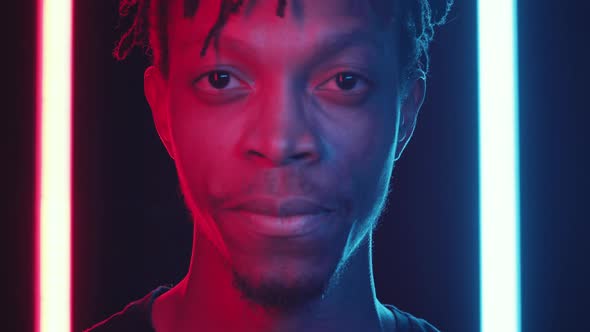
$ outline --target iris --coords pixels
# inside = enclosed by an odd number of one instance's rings
[[[358,80],[357,76],[355,74],[347,72],[342,72],[337,75],[336,80],[338,87],[344,90],[350,90],[354,88],[355,87]]]
[[[208,80],[212,87],[216,88],[217,89],[222,89],[226,87],[229,83],[230,79],[230,75],[229,72],[225,71],[214,71],[208,74]]]

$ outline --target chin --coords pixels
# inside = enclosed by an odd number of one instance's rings
[[[254,275],[240,272],[234,269],[233,272],[233,286],[240,291],[243,297],[247,300],[268,310],[283,313],[301,310],[314,301],[322,298],[327,288],[331,273],[320,274],[305,272],[286,273],[282,271],[278,273],[269,273],[265,275]]]
[[[286,312],[301,309],[321,298],[325,293],[343,256],[351,228],[342,218],[334,218],[329,227],[318,228],[313,235],[297,237],[276,237],[262,236],[251,228],[240,225],[241,219],[217,214],[216,219],[230,258],[229,263],[233,276],[233,286],[249,301],[266,309],[282,312]]]

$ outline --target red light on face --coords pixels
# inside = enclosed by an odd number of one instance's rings
[[[36,229],[35,328],[36,332],[64,332],[71,331],[70,311],[71,307],[71,150],[71,132],[72,14],[72,0],[38,0],[37,80],[36,181]]]

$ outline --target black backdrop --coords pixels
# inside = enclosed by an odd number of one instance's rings
[[[146,63],[137,49],[127,61],[117,64],[109,55],[116,37],[116,0],[102,1],[76,1],[75,17],[74,220],[74,332],[121,309],[128,302],[142,296],[159,284],[179,281],[189,265],[191,226],[178,194],[174,166],[157,138],[142,91],[142,76]],[[474,1],[457,1],[448,25],[439,30],[431,49],[432,66],[425,103],[413,138],[395,170],[390,208],[375,236],[374,268],[378,298],[427,319],[444,331],[479,331],[479,275],[478,248],[476,15]],[[586,309],[590,308],[588,218],[584,210],[589,197],[588,129],[590,118],[586,102],[589,53],[584,20],[590,8],[586,1],[519,1],[521,148],[522,319],[524,331],[581,331]],[[8,97],[16,96],[16,105],[8,103],[3,132],[7,145],[3,159],[8,167],[5,173],[8,230],[2,242],[10,277],[7,298],[15,312],[5,311],[14,327],[1,330],[32,331],[33,231],[35,8],[33,0],[7,4],[3,30],[8,33],[5,68],[16,69],[14,85],[9,77]]]

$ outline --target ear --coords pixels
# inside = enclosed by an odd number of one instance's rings
[[[144,93],[151,109],[154,122],[156,129],[161,140],[171,158],[174,159],[174,155],[171,142],[170,122],[168,108],[168,104],[167,100],[168,96],[167,89],[167,83],[158,67],[152,65],[145,70],[144,75]]]
[[[408,92],[401,104],[400,113],[400,119],[396,152],[395,158],[396,162],[401,156],[401,155],[413,134],[416,124],[419,111],[424,101],[426,85],[424,76],[422,76],[409,83]]]

